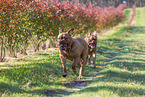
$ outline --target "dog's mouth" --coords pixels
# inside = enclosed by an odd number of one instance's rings
[[[95,48],[96,46],[96,44],[94,43],[90,43],[89,46],[91,49]]]
[[[66,44],[60,44],[60,49],[65,50],[67,49],[68,45]]]

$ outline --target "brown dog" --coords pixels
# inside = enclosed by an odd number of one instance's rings
[[[91,33],[87,39],[86,37],[87,44],[88,42],[88,49],[89,47],[88,51],[89,49],[88,54],[88,60],[87,64],[91,64],[91,61],[90,60],[93,55],[93,68],[97,67],[96,66],[95,64],[96,58],[97,44],[97,36],[95,31],[92,36]]]
[[[72,38],[71,35],[71,33],[74,29],[73,28],[69,30],[68,31],[63,33],[61,32],[59,32],[58,39],[60,50],[60,56],[63,69],[63,77],[66,77],[67,76],[66,63],[66,59],[68,59],[72,61],[73,61],[72,67],[72,71],[75,73],[77,72],[76,69],[76,65],[80,66],[80,71],[78,79],[79,77],[79,79],[82,78],[82,75],[84,71],[84,67],[87,61],[88,51],[88,46],[85,40],[79,37]]]

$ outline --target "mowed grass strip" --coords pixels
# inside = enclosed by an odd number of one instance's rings
[[[115,33],[108,34],[104,36],[101,36],[98,42],[98,50],[96,63],[98,67],[98,68],[102,68],[97,74],[94,79],[92,83],[90,84],[85,88],[77,92],[71,94],[70,97],[144,97],[145,95],[145,23],[141,21],[145,21],[145,8],[137,8],[136,20],[136,24],[133,26],[127,26],[123,25],[123,26],[115,28]],[[114,29],[110,31],[110,32],[114,32]]]

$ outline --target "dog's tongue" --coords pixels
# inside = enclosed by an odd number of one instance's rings
[[[65,50],[67,48],[65,47],[59,47],[63,50]]]
[[[95,48],[95,45],[88,45],[92,48]]]
[[[66,50],[66,45],[62,44],[60,44],[60,48],[64,50],[65,48]]]
[[[60,46],[64,46],[64,44],[60,44]]]
[[[95,48],[95,46],[91,46],[91,48]]]

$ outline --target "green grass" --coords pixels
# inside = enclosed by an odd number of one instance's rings
[[[143,22],[145,18],[145,8],[137,8],[136,22],[136,26],[127,26],[123,25],[114,29],[108,32],[116,32],[109,35],[108,34],[101,37],[101,38],[98,43],[98,48],[97,59],[96,64],[97,62],[98,67],[102,68],[97,74],[94,79],[92,83],[87,86],[86,88],[74,93],[69,96],[72,97],[78,97],[76,96],[83,97],[144,97],[145,95],[145,23]]]
[[[137,8],[136,11],[136,25],[139,26],[145,26],[145,22],[144,24],[145,18],[144,19],[145,13],[145,8]]]
[[[32,55],[26,56],[23,58],[9,62],[6,62],[0,65],[2,69],[0,71],[0,87],[3,89],[0,89],[0,93],[9,95],[13,95],[13,96],[21,94],[25,96],[26,96],[30,94],[31,96],[34,95],[34,96],[39,95],[43,95],[44,97],[44,91],[48,89],[61,89],[65,88],[63,84],[63,80],[66,81],[73,79],[70,77],[75,77],[75,74],[74,76],[70,76],[66,79],[62,78],[60,74],[61,74],[61,65],[59,57],[58,51],[56,48],[55,52],[54,50],[50,50],[48,52],[44,53],[37,53]],[[53,54],[52,51],[54,51]],[[54,87],[58,86],[57,87],[57,88]]]
[[[8,62],[4,62],[0,64],[0,95],[4,97],[7,96],[12,96],[16,97],[25,96],[35,96],[33,97],[40,96],[45,96],[46,94],[45,92],[48,90],[56,90],[54,91],[64,90],[66,89],[65,85],[71,81],[77,78],[78,74],[79,73],[74,74],[71,70],[71,66],[72,62],[68,61],[67,60],[68,65],[67,63],[68,76],[65,78],[62,77],[62,68],[59,55],[59,51],[56,47],[56,49],[49,49],[45,51],[47,52],[40,52],[35,54],[31,54],[26,56],[24,56],[16,60],[13,60]],[[85,71],[85,74],[94,74],[92,73],[96,71],[91,71],[93,70],[90,65],[90,69]],[[79,68],[77,67],[78,72],[79,72]]]
[[[129,18],[131,10],[130,8],[127,9],[126,10],[125,8],[124,13],[126,17],[123,21],[122,24],[125,24],[126,22]]]
[[[109,34],[102,35],[99,39],[98,44],[97,61],[96,59],[97,68],[93,69],[91,65],[85,67],[85,71],[84,76],[87,77],[94,77],[93,81],[85,81],[79,83],[86,84],[84,87],[78,86],[80,87],[75,87],[76,84],[81,85],[77,83],[70,82],[77,78],[78,73],[74,74],[71,70],[71,66],[72,62],[68,61],[67,62],[68,77],[64,78],[62,76],[62,69],[61,62],[59,56],[59,49],[48,49],[44,51],[38,53],[32,54],[26,56],[22,56],[18,59],[7,62],[0,63],[0,96],[5,97],[43,97],[48,95],[48,93],[56,95],[53,96],[64,96],[77,97],[75,96],[84,97],[141,97],[145,96],[145,37],[145,25],[143,21],[145,20],[145,8],[137,8],[136,22],[136,26],[125,26],[125,20],[122,26],[117,27],[107,32]],[[128,15],[131,9],[127,9],[125,12],[126,15]],[[77,70],[79,73],[79,69],[77,66]],[[80,89],[79,91],[75,89]]]

